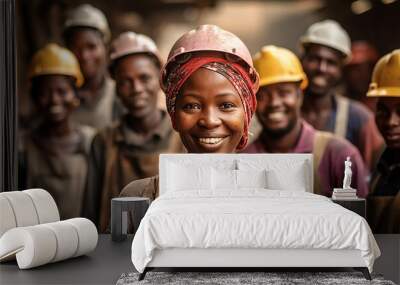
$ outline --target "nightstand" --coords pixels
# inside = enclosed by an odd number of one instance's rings
[[[362,198],[342,199],[332,199],[334,198],[330,199],[335,203],[340,205],[345,208],[354,212],[366,219],[366,199]]]
[[[122,241],[127,238],[128,224],[128,212],[132,212],[133,216],[133,230],[136,231],[150,204],[150,199],[142,197],[121,197],[117,198],[113,198],[111,201],[111,231],[112,241]]]

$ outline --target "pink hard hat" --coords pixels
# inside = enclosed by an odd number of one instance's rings
[[[116,60],[125,56],[133,54],[148,54],[152,56],[157,60],[157,64],[161,67],[162,61],[158,50],[156,45],[153,40],[145,35],[132,32],[128,31],[130,32],[125,32],[119,35],[116,39],[112,41],[109,55],[110,59],[110,70],[113,66],[115,64]]]
[[[259,77],[253,66],[252,56],[246,46],[237,36],[232,33],[222,29],[215,25],[202,25],[184,34],[174,44],[169,53],[167,62],[163,67],[161,71],[161,86],[165,91],[167,76],[174,62],[180,62],[185,61],[190,58],[191,54],[195,52],[208,51],[215,51],[224,53],[226,58],[232,61],[239,62],[247,69],[254,86],[258,88]]]

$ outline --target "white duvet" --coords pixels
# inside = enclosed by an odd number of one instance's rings
[[[260,189],[250,189],[231,192],[218,192],[218,197],[213,193],[208,196],[206,192],[188,191],[166,193],[154,201],[149,208],[139,227],[132,244],[132,261],[136,269],[141,273],[152,258],[155,249],[176,248],[226,248],[323,249],[359,249],[371,273],[374,261],[381,254],[366,220],[354,213],[332,202],[326,197],[305,192],[293,191],[283,191]]]

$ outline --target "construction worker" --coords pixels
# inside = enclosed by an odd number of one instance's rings
[[[256,101],[255,94],[258,89],[258,75],[254,68],[251,56],[246,46],[237,36],[214,25],[202,25],[184,34],[174,44],[169,54],[167,63],[163,67],[161,73],[161,86],[166,95],[167,110],[170,116],[174,128],[179,134],[184,145],[189,153],[232,153],[242,149],[247,145],[250,122],[256,107]],[[153,199],[158,196],[158,176],[133,181],[123,189],[120,196],[135,196],[140,192]]]
[[[368,208],[367,213],[369,223],[374,233],[400,233],[400,48],[382,57],[376,64],[367,96],[377,98],[377,102],[375,118],[378,128],[382,135],[386,143],[386,147],[377,164],[371,183],[371,190],[367,204]]]
[[[346,61],[351,57],[350,38],[344,29],[336,22],[332,20],[326,20],[314,24],[310,26],[304,36],[301,37],[300,42],[303,48],[302,63],[304,70],[309,80],[309,84],[306,90],[302,110],[302,115],[306,121],[310,123],[315,129],[332,132],[341,137],[345,138],[355,145],[359,150],[367,167],[371,169],[382,150],[383,140],[378,131],[374,120],[373,113],[360,103],[342,96],[337,92],[337,88],[342,76],[342,71]]]
[[[366,97],[365,94],[367,93],[374,66],[379,58],[377,49],[366,41],[357,41],[352,43],[351,48],[351,58],[349,62],[347,62],[344,68],[344,78],[346,85],[346,96],[360,102],[366,106],[373,112],[375,111],[376,102],[376,98]]]
[[[98,9],[88,4],[84,4],[71,11],[68,15],[64,27],[64,37],[67,47],[75,54],[78,59],[85,81],[78,93],[81,100],[81,105],[73,114],[72,119],[77,122],[95,127],[97,129],[101,129],[109,125],[123,113],[123,108],[115,96],[115,86],[114,81],[107,75],[107,44],[110,39],[110,32],[107,20],[104,14]]]
[[[274,46],[265,46],[254,56],[254,65],[260,76],[260,88],[257,94],[257,106],[256,115],[262,126],[262,131],[259,137],[242,152],[249,153],[312,153],[314,157],[314,193],[320,194],[330,197],[334,187],[341,188],[344,174],[344,162],[347,157],[351,157],[353,176],[351,186],[357,189],[357,195],[364,198],[367,194],[367,187],[365,179],[366,170],[358,150],[345,139],[327,132],[318,131],[301,118],[301,105],[303,101],[303,92],[307,87],[308,81],[298,58],[289,50]]]
[[[71,218],[81,216],[87,171],[87,160],[90,146],[95,130],[90,127],[77,124],[71,121],[71,113],[80,105],[76,90],[83,84],[83,79],[76,56],[68,50],[55,44],[48,44],[34,55],[30,69],[29,75],[31,86],[31,96],[41,118],[38,126],[28,133],[20,140],[22,144],[19,155],[19,189],[36,188],[46,189],[54,197],[62,219]]]
[[[158,94],[160,90],[159,77],[162,62],[156,45],[149,37],[131,32],[125,32],[116,38],[111,45],[109,71],[116,83],[116,93],[127,111],[117,123],[99,132],[94,139],[91,151],[87,194],[85,205],[85,215],[99,224],[100,231],[106,231],[109,221],[111,199],[118,196],[123,187],[133,180],[154,176],[158,173],[158,159],[160,153],[177,152],[183,152],[184,148],[178,134],[173,130],[170,119],[166,111],[157,108]]]

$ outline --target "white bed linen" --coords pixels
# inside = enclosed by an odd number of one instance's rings
[[[380,254],[379,248],[365,219],[354,213],[332,202],[326,197],[305,192],[295,191],[271,191],[264,189],[244,189],[240,191],[218,191],[218,198],[214,195],[207,196],[204,192],[192,191],[166,193],[154,201],[149,208],[139,227],[132,244],[132,261],[136,269],[141,273],[152,258],[155,249],[176,248],[269,248],[280,249],[284,248],[297,249],[356,249],[360,251],[366,265],[372,273],[373,262]]]

